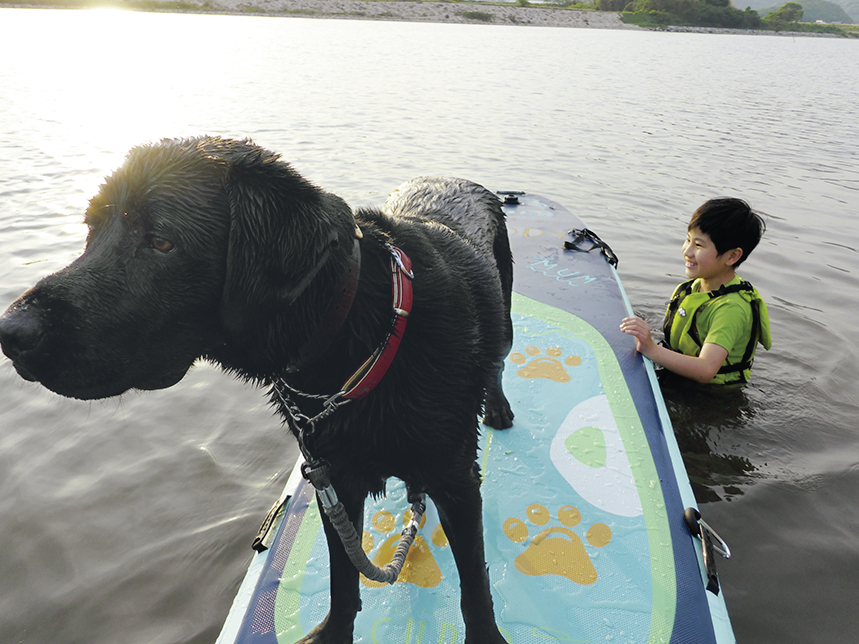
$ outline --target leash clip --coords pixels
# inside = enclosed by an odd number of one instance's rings
[[[320,490],[331,485],[330,478],[330,465],[327,461],[320,459],[309,462],[305,461],[300,468],[302,476],[311,483],[316,490]]]
[[[414,280],[414,274],[410,268],[407,268],[402,259],[401,252],[389,243],[385,243],[386,247],[402,273],[407,276],[410,280]]]
[[[330,466],[328,462],[323,459],[318,459],[311,462],[305,461],[301,466],[301,470],[302,476],[312,484],[316,491],[318,497],[326,511],[334,506],[338,504],[338,498],[330,480]]]

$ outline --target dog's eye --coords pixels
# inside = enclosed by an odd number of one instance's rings
[[[175,248],[175,244],[171,241],[164,238],[152,235],[148,238],[148,242],[151,247],[161,252],[166,253],[170,252]]]

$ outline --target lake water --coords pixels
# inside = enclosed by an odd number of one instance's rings
[[[768,300],[775,345],[757,359],[753,383],[738,393],[664,382],[666,397],[705,517],[731,545],[735,557],[719,563],[722,582],[739,643],[855,643],[859,634],[856,588],[859,575],[859,334],[855,320],[859,307],[859,42],[829,39],[244,17],[0,9],[0,311],[40,277],[69,263],[84,246],[82,214],[88,199],[132,145],[155,139],[206,133],[248,138],[280,152],[304,175],[356,205],[379,204],[399,182],[421,174],[458,175],[497,189],[524,189],[545,194],[578,212],[618,252],[621,276],[636,310],[655,322],[683,271],[680,248],[689,214],[708,197],[741,196],[767,215],[768,233],[741,272]],[[0,643],[201,644],[214,642],[251,555],[250,541],[296,458],[297,448],[256,391],[203,364],[170,390],[93,403],[65,400],[17,377],[8,360],[0,358]]]

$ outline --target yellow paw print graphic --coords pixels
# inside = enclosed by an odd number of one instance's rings
[[[578,366],[582,361],[581,357],[574,355],[567,356],[562,363],[560,359],[563,353],[559,347],[549,347],[544,357],[540,348],[534,346],[530,346],[525,349],[527,356],[517,352],[510,355],[510,359],[515,363],[523,366],[516,372],[521,378],[534,379],[540,378],[549,379],[560,383],[569,382],[571,379],[564,366],[573,367]],[[532,360],[528,362],[530,356]]]
[[[396,583],[407,582],[427,589],[436,586],[442,581],[442,573],[425,539],[419,533],[415,538]],[[396,518],[386,510],[380,510],[374,514],[371,521],[373,529],[382,537],[393,532],[381,545],[372,560],[373,565],[383,567],[391,562],[400,539],[400,532],[395,532]],[[432,543],[439,548],[450,545],[440,523],[434,529],[431,536]],[[362,549],[369,556],[375,545],[374,539],[371,533],[364,529],[362,541]],[[387,584],[370,580],[361,574],[361,582],[367,587],[380,587]],[[411,519],[412,513],[409,509],[402,517],[403,528]],[[423,515],[419,528],[423,527],[426,522],[426,515]]]
[[[581,514],[577,508],[568,505],[559,509],[557,517],[562,526],[547,527],[534,537],[525,551],[515,558],[515,567],[522,573],[530,576],[559,575],[579,584],[588,586],[597,580],[598,575],[580,537],[569,528],[577,526],[581,521]],[[512,542],[523,543],[529,537],[529,529],[526,523],[520,519],[513,517],[506,520],[503,526],[504,533]],[[599,548],[606,546],[612,538],[611,528],[603,523],[595,523],[586,531],[586,538],[590,545]],[[546,507],[536,503],[529,506],[526,511],[528,521],[535,526],[543,526],[550,522],[550,514]]]

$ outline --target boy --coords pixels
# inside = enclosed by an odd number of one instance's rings
[[[725,384],[748,382],[758,341],[769,351],[772,344],[766,305],[754,287],[737,276],[735,270],[749,255],[757,245],[765,229],[765,222],[745,201],[733,198],[719,198],[708,201],[696,210],[689,223],[687,238],[683,245],[686,276],[691,278],[677,287],[668,306],[664,323],[665,340],[663,344],[654,343],[648,324],[641,318],[633,317],[622,319],[620,330],[635,337],[637,351],[673,372],[702,383]]]

